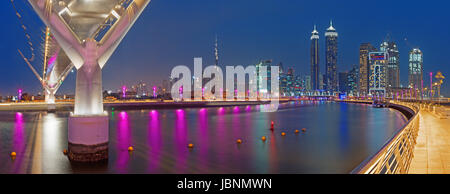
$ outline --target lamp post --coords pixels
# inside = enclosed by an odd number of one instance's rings
[[[443,83],[443,81],[445,78],[441,72],[439,71],[438,71],[435,76],[435,77],[438,81],[437,80],[436,84],[438,88],[438,101],[440,105],[440,97],[441,99],[440,90],[441,86]]]

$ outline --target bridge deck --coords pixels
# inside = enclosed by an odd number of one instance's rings
[[[433,113],[421,109],[420,114],[420,124],[419,133],[417,139],[417,143],[414,150],[414,154],[409,171],[410,174],[450,174],[450,118],[441,118]],[[447,114],[449,113],[449,109],[447,107]]]

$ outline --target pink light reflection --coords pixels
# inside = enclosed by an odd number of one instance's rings
[[[13,169],[13,173],[20,173],[22,162],[24,158],[25,150],[25,140],[26,142],[25,135],[25,125],[24,121],[23,114],[19,112],[18,111],[15,115],[15,119],[13,135],[13,151],[17,153],[16,159],[15,160]]]
[[[233,109],[233,112],[234,114],[238,114],[240,111],[239,107],[237,106],[236,105]]]
[[[158,172],[160,164],[161,152],[162,143],[161,138],[161,122],[159,112],[155,110],[152,110],[149,115],[150,117],[148,127],[148,144],[150,149],[149,150],[149,156],[148,162],[149,160],[148,169],[149,167],[149,172]]]
[[[177,160],[175,166],[177,170],[177,172],[185,172],[185,171],[187,167],[187,157],[189,153],[189,151],[187,148],[188,143],[187,130],[187,122],[185,116],[185,110],[181,109],[176,110],[175,129],[175,153]]]
[[[128,152],[128,147],[131,146],[131,132],[129,118],[128,113],[124,111],[123,111],[119,113],[119,118],[117,122],[117,143],[118,159],[116,165],[120,173],[124,173],[127,172],[128,161],[129,161],[130,156]]]

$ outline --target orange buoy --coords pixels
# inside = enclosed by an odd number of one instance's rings
[[[134,149],[131,145],[130,147],[129,145],[128,150],[130,152],[134,151]]]
[[[188,148],[193,148],[194,146],[191,142],[189,145],[188,143]]]
[[[10,156],[12,157],[16,157],[17,153],[16,155],[16,152],[11,152]]]
[[[67,155],[68,154],[68,150],[66,149],[64,149],[63,152],[64,155]]]
[[[298,128],[296,131],[295,129],[295,133],[299,133],[299,132]]]
[[[306,128],[304,128],[303,127],[302,132],[306,132]]]
[[[266,141],[266,137],[264,136],[262,136],[261,139],[262,141]]]
[[[243,143],[242,142],[242,140],[241,139],[237,139],[236,143],[237,142],[239,144]]]
[[[281,135],[284,136],[287,134],[284,132],[282,132]]]

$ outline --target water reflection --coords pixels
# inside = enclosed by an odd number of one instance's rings
[[[23,114],[19,112],[18,111],[15,115],[15,121],[13,135],[13,148],[14,152],[16,152],[17,156],[15,157],[14,164],[12,172],[15,173],[20,173],[21,171],[21,166],[24,158],[25,152],[25,140],[26,142],[25,135],[25,126],[24,121]]]
[[[161,123],[160,119],[159,112],[155,110],[151,110],[149,116],[148,133],[149,157],[148,162],[148,166],[149,172],[158,172],[158,167],[160,166],[161,154],[162,141],[161,140]]]
[[[118,172],[122,173],[126,173],[127,168],[129,159],[130,159],[130,155],[128,151],[128,147],[131,146],[131,132],[128,113],[124,111],[123,111],[117,116],[119,116],[117,124],[117,144],[116,149],[118,153],[118,158],[116,164],[116,165]]]
[[[175,159],[176,161],[175,168],[177,171],[182,173],[185,172],[186,167],[186,163],[188,152],[187,148],[188,142],[187,125],[185,111],[184,109],[177,109],[175,115],[176,113],[175,126],[175,138],[174,140],[176,145],[175,148],[175,154],[176,152]]]
[[[369,106],[339,103],[307,102],[301,103],[294,102],[281,105],[280,111],[273,113],[263,113],[258,111],[262,106],[238,106],[197,109],[189,109],[145,110],[110,113],[110,129],[109,162],[102,166],[78,167],[70,164],[67,158],[61,151],[67,147],[67,121],[68,113],[0,113],[0,153],[0,173],[83,173],[87,172],[120,173],[347,173],[370,155],[376,152],[391,135],[406,122],[399,112],[387,109],[375,109]],[[16,160],[12,161],[9,157],[5,158],[12,150],[18,152]],[[308,128],[306,133],[293,134],[294,129]],[[135,146],[135,152],[128,153],[128,146]],[[275,122],[275,129],[271,132],[270,127],[271,120]],[[194,149],[188,149],[189,142],[194,144]],[[262,136],[268,137],[265,142],[261,141]],[[237,138],[244,141],[240,144],[236,143]],[[281,136],[282,131],[286,132],[286,136]]]

